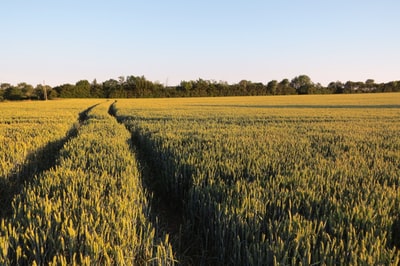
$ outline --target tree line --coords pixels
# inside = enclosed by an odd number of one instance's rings
[[[91,83],[87,80],[81,80],[73,84],[65,84],[54,87],[39,84],[35,87],[26,83],[20,83],[16,86],[6,83],[0,84],[0,100],[39,100],[61,98],[152,98],[175,97],[202,97],[235,96],[275,95],[328,94],[390,92],[400,92],[400,80],[383,83],[377,83],[372,79],[368,79],[364,82],[360,82],[348,81],[344,83],[340,81],[331,82],[327,86],[323,86],[319,83],[314,83],[308,75],[299,75],[290,80],[284,79],[280,81],[272,80],[266,84],[246,80],[242,80],[235,84],[229,84],[223,81],[218,81],[200,79],[187,81],[181,81],[179,85],[175,86],[165,86],[161,83],[149,81],[143,76],[122,76],[117,79],[112,79],[99,83],[94,79]]]

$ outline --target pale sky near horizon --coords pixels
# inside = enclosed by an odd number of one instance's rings
[[[76,82],[83,79],[103,81],[129,75],[144,76],[149,80],[175,86],[182,80],[195,80],[199,78],[236,83],[243,79],[266,83],[271,80],[291,79],[301,74],[306,74],[314,81],[326,85],[331,81],[364,81],[370,78],[378,82],[400,80],[400,15],[400,0],[338,0],[334,1],[312,0],[258,0],[211,0],[194,1],[174,0],[127,1],[121,0],[108,1],[82,0],[57,1],[43,0],[1,1],[0,42],[0,83],[10,83],[15,85],[21,81],[35,85],[44,82],[52,86]]]

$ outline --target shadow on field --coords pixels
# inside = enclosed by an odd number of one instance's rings
[[[0,218],[10,218],[12,214],[12,201],[15,195],[16,195],[22,191],[24,185],[28,185],[33,179],[38,174],[49,169],[55,165],[57,156],[59,151],[68,138],[66,137],[55,141],[50,142],[45,146],[30,153],[24,160],[27,163],[20,165],[21,164],[16,165],[9,175],[0,179]]]
[[[178,202],[178,200],[172,196],[167,194],[165,186],[159,179],[162,170],[158,167],[156,162],[145,148],[141,145],[139,139],[140,137],[137,132],[132,132],[123,122],[130,117],[127,117],[117,115],[117,110],[115,106],[116,100],[110,107],[108,112],[112,116],[121,124],[125,126],[131,133],[131,137],[128,143],[136,159],[141,178],[142,185],[150,194],[149,200],[150,206],[150,212],[149,214],[153,224],[157,230],[156,234],[163,240],[164,235],[168,234],[169,238],[174,254],[181,265],[207,265],[201,261],[205,259],[199,255],[200,246],[200,241],[192,234],[188,235],[187,225],[185,222],[183,212],[183,202]]]
[[[400,213],[397,218],[395,220],[392,226],[392,245],[395,247],[399,250],[400,250]]]
[[[28,155],[24,160],[25,163],[15,165],[8,176],[0,177],[0,220],[4,218],[11,218],[12,214],[12,202],[14,197],[22,191],[23,187],[29,185],[32,180],[43,172],[48,170],[55,166],[61,149],[65,143],[76,136],[78,132],[80,124],[82,124],[87,118],[87,113],[99,104],[96,104],[79,113],[78,121],[74,123],[63,138],[50,142],[46,145],[28,154]]]
[[[83,111],[79,113],[79,120],[78,118],[79,124],[81,124],[86,120],[88,119],[88,113],[97,106],[101,104],[102,103],[99,103],[89,107]]]

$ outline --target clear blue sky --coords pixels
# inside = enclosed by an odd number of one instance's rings
[[[273,79],[292,78],[301,74],[309,75],[313,81],[326,85],[331,81],[364,81],[370,77],[377,82],[400,80],[400,0],[337,0],[333,1],[315,0],[230,0],[207,0],[197,1],[183,0],[115,1],[75,0],[62,1],[26,0],[0,2],[0,83],[10,83],[27,82],[33,85],[44,82],[53,86],[85,79],[91,81],[96,78],[98,82],[129,75],[143,75],[150,80],[175,85],[181,81],[200,78],[235,83],[243,79],[265,83]]]

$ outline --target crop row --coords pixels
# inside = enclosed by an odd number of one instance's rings
[[[176,205],[182,207],[187,224],[187,235],[202,239],[202,250],[209,263],[218,264],[253,265],[277,264],[282,265],[314,264],[365,265],[397,265],[400,260],[399,244],[400,226],[400,136],[399,108],[357,106],[357,102],[336,109],[319,107],[295,107],[285,108],[251,104],[251,98],[234,100],[226,106],[219,104],[210,105],[209,100],[183,101],[171,105],[171,101],[118,101],[113,108],[117,116],[131,131],[135,140],[151,165],[158,171],[159,192]]]
[[[56,102],[14,102],[2,103],[0,106],[1,117],[0,118],[0,206],[0,218],[10,213],[11,205],[11,201],[14,195],[18,193],[25,181],[28,181],[36,174],[51,167],[54,163],[55,157],[57,153],[72,132],[77,118],[80,111],[90,104],[90,101],[65,101],[65,103]]]
[[[138,264],[146,265],[161,264],[174,264],[172,249],[168,242],[168,236],[160,240],[152,223],[148,220],[149,210],[145,192],[142,187],[136,162],[129,145],[130,133],[107,114],[109,104],[103,103],[88,110],[74,137],[70,138],[60,150],[59,157],[54,167],[40,174],[24,186],[20,194],[15,197],[12,206],[12,214],[9,218],[0,220],[0,264],[15,265],[126,265]]]

